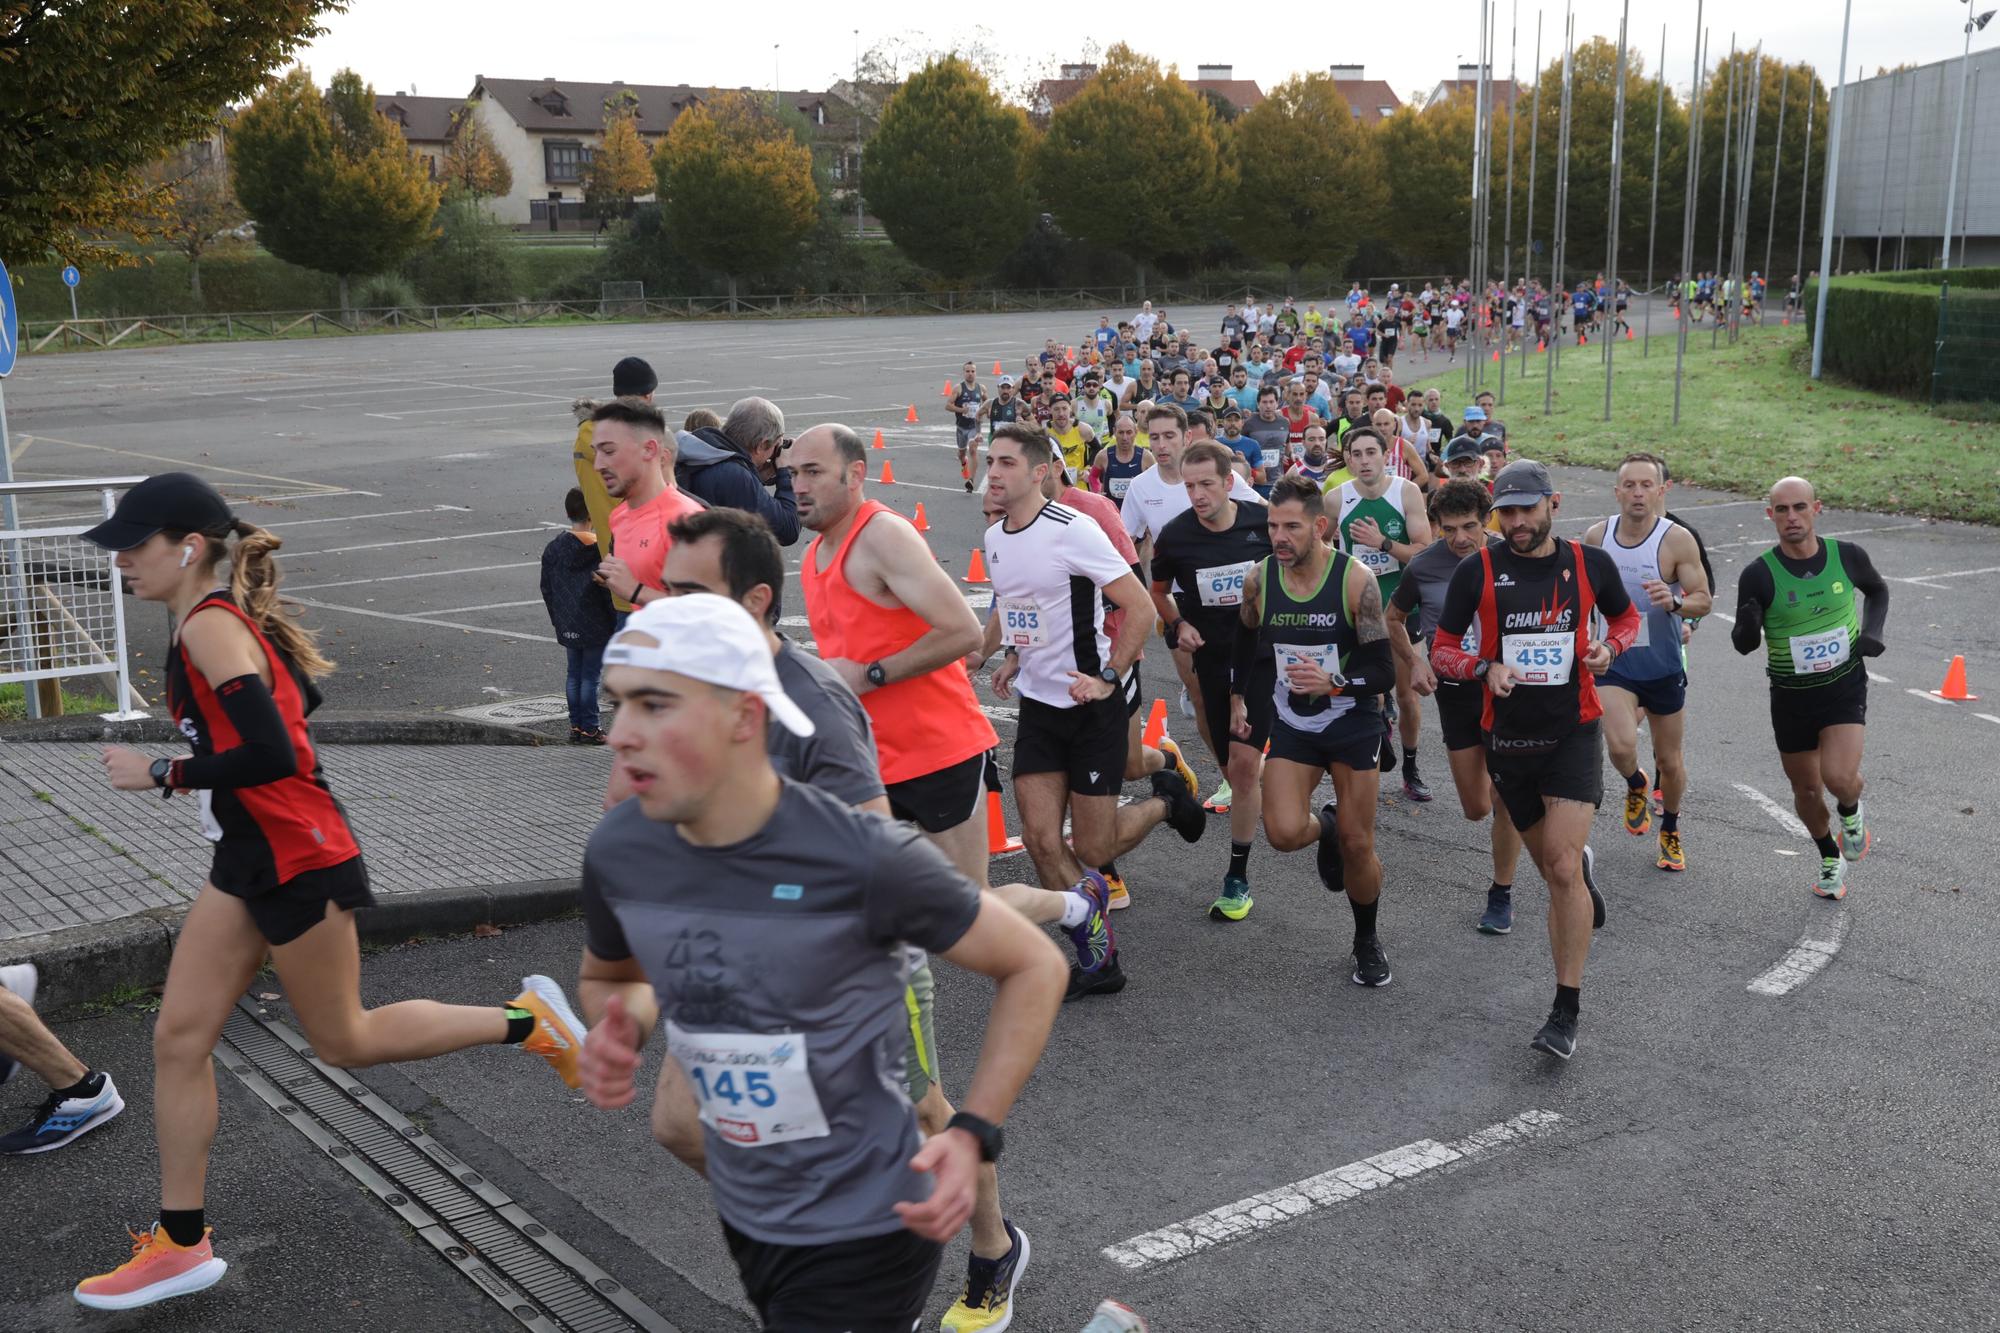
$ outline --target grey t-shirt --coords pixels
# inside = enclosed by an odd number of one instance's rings
[[[1283,415],[1266,422],[1260,415],[1250,414],[1243,418],[1243,434],[1256,441],[1263,451],[1266,467],[1279,467],[1285,456],[1285,451],[1289,436],[1289,427]]]
[[[1417,613],[1417,633],[1426,636],[1435,631],[1444,606],[1446,589],[1461,560],[1453,554],[1447,542],[1437,539],[1404,566],[1403,576],[1391,600],[1407,614]]]
[[[971,928],[980,893],[915,828],[851,809],[834,796],[786,779],[775,815],[763,829],[733,846],[694,847],[672,825],[648,819],[633,799],[607,813],[587,843],[581,887],[588,949],[603,960],[636,959],[656,991],[671,1049],[701,1104],[710,1180],[718,1212],[729,1225],[761,1242],[789,1245],[825,1244],[897,1232],[903,1225],[892,1206],[927,1198],[930,1182],[907,1167],[923,1141],[902,1078],[909,1037],[905,992],[910,946],[944,952]]]
[[[776,657],[777,674],[786,694],[815,723],[815,735],[801,738],[773,722],[767,729],[767,751],[778,774],[826,791],[852,806],[885,795],[869,718],[858,698],[833,669],[809,653],[788,642],[782,642]]]

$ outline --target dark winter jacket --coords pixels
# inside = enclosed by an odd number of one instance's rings
[[[588,650],[602,647],[611,637],[616,619],[610,593],[592,579],[601,557],[597,547],[566,531],[557,535],[544,549],[541,559],[540,591],[558,640],[564,647]]]
[[[779,467],[774,488],[767,491],[746,454],[719,429],[706,428],[694,433],[678,432],[675,483],[684,491],[714,506],[732,508],[763,516],[782,545],[796,544],[800,531],[789,468]]]

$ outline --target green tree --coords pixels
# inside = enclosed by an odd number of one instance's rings
[[[260,242],[280,259],[338,276],[343,310],[349,308],[349,278],[389,270],[430,236],[440,194],[422,162],[411,153],[394,124],[373,109],[373,91],[349,70],[341,72],[324,98],[314,87],[309,73],[301,67],[271,84],[239,118],[230,146],[236,194],[257,223]]]
[[[1227,179],[1214,110],[1175,75],[1121,43],[1108,50],[1103,66],[1079,94],[1056,109],[1033,158],[1039,192],[1064,230],[1088,242],[1121,251],[1136,261],[1142,293],[1148,266],[1162,257],[1194,250],[1212,234]]]
[[[322,32],[317,18],[344,7],[340,0],[152,0],[141,6],[61,5],[0,0],[0,193],[0,257],[19,264],[39,261],[52,252],[78,262],[132,264],[131,255],[86,238],[85,234],[142,225],[152,191],[140,178],[141,169],[211,132],[220,110],[254,91],[269,72]]]
[[[183,150],[146,169],[143,177],[148,187],[149,206],[138,226],[188,259],[190,291],[198,307],[202,301],[201,260],[222,232],[240,225],[246,216],[231,187],[225,166],[219,160],[199,158],[193,150]]]
[[[958,284],[984,276],[1021,242],[1035,221],[1036,203],[1028,182],[1028,156],[1033,136],[1024,111],[1004,104],[984,76],[954,54],[931,61],[891,96],[866,150],[865,200],[892,240],[909,257]]]
[[[1469,240],[1471,151],[1474,110],[1470,98],[1453,97],[1421,108],[1405,105],[1375,127],[1375,139],[1390,193],[1389,207],[1381,217],[1396,267],[1409,272],[1461,272],[1465,266]]]
[[[476,195],[455,189],[438,209],[436,235],[405,262],[404,273],[426,303],[458,305],[511,300],[520,294],[513,247],[507,240],[509,229],[489,216]]]
[[[733,308],[741,276],[774,267],[797,248],[813,229],[821,207],[811,153],[758,98],[730,92],[687,107],[678,116],[652,159],[664,226],[678,249],[696,262],[726,275]]]
[[[1302,269],[1310,261],[1342,272],[1364,236],[1379,229],[1390,197],[1375,139],[1359,123],[1329,75],[1316,73],[1291,78],[1271,89],[1263,102],[1242,115],[1232,126],[1237,180],[1232,233],[1244,250],[1257,258],[1287,265],[1293,291],[1298,289]]]
[[[1746,111],[1747,91],[1761,77],[1750,185],[1748,268],[1761,270],[1770,220],[1771,174],[1775,164],[1780,175],[1773,266],[1788,275],[1796,255],[1800,194],[1805,158],[1812,153],[1811,197],[1807,201],[1808,244],[1818,235],[1829,105],[1825,88],[1810,71],[1790,68],[1771,56],[1759,62],[1752,52],[1738,52],[1733,67],[1725,54],[1704,87],[1694,252],[1697,270],[1713,267],[1720,222],[1725,268],[1730,264],[1731,216],[1724,213],[1721,200],[1723,150],[1726,119],[1729,133],[1729,198],[1733,205],[1743,178],[1738,135]],[[1882,220],[1890,235],[1900,233],[1904,205],[1892,195]],[[1911,96],[1907,78],[1899,94],[1895,138],[1900,142],[1906,126]],[[1911,208],[1908,215],[1917,234],[1937,231],[1936,216]],[[1896,245],[1892,239],[1882,247],[1883,266],[1895,266]],[[1812,98],[1812,147],[1805,144],[1807,98]],[[1781,96],[1785,106],[1783,145],[1776,144]],[[1729,88],[1732,67],[1737,81],[1732,115]],[[1868,245],[1866,265],[1874,267],[1875,249]],[[1806,266],[1814,267],[1815,255],[1807,255]]]
[[[604,103],[603,132],[599,143],[595,146],[584,179],[585,202],[602,224],[612,217],[624,217],[636,197],[653,189],[654,177],[650,155],[637,130],[638,96],[627,88]]]
[[[443,155],[440,172],[447,189],[476,198],[506,195],[511,192],[513,183],[510,167],[495,145],[490,131],[478,112],[476,103],[469,100],[453,114],[450,137]]]

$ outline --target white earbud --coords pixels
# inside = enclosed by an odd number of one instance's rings
[[[192,545],[188,545],[183,547],[182,555],[179,567],[185,569],[193,559],[195,551]]]

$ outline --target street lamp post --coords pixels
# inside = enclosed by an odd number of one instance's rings
[[[1949,270],[1951,260],[1952,218],[1954,213],[1959,171],[1960,146],[1963,132],[1968,87],[1970,39],[1974,32],[1982,30],[1996,14],[1991,10],[1975,16],[1968,10],[1968,19],[1964,26],[1965,40],[1961,63],[1961,80],[1952,146],[1952,162],[1944,217],[1942,270]],[[1973,0],[1961,0],[1969,6]]]

